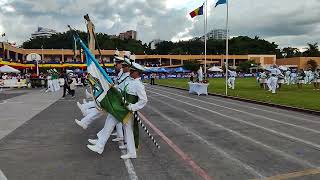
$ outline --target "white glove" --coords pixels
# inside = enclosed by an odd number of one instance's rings
[[[127,104],[127,109],[130,111],[132,111],[131,104],[129,104],[128,106]]]

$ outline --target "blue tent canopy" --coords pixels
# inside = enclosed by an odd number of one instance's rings
[[[106,68],[106,72],[109,73],[114,73],[116,71],[112,68]]]
[[[158,69],[157,72],[164,73],[170,73],[168,72],[170,71],[165,68],[162,67]]]
[[[186,73],[191,71],[185,69],[182,67],[178,67],[177,69],[176,67],[174,71],[177,73]]]
[[[153,68],[145,68],[145,71],[143,72],[149,73],[153,72],[152,69]]]

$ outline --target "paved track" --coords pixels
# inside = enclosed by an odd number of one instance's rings
[[[202,96],[190,95],[185,91],[156,86],[147,86],[147,90],[150,102],[145,110],[146,115],[152,117],[159,117],[159,120],[155,120],[155,123],[166,121],[167,125],[163,127],[175,131],[181,136],[174,141],[187,152],[186,153],[191,155],[196,162],[207,171],[213,179],[250,179],[267,177],[295,172],[300,172],[304,175],[306,170],[317,168],[320,163],[320,133],[320,117],[258,105],[210,96]],[[320,179],[320,175],[316,176],[302,176],[296,177],[302,179]],[[192,146],[184,145],[184,141],[196,141]]]
[[[138,153],[138,158],[131,161],[133,167],[128,169],[127,163],[119,158],[121,154],[116,143],[108,142],[104,153],[100,155],[91,152],[86,148],[87,138],[94,138],[96,134],[103,125],[105,117],[100,118],[85,131],[74,124],[74,118],[81,118],[80,113],[75,104],[77,100],[81,100],[83,96],[82,90],[77,90],[77,99],[58,100],[22,125],[0,140],[0,170],[9,180],[22,179],[30,180],[43,179],[133,179],[157,180],[170,179],[187,179],[194,180],[208,178],[206,179],[236,180],[275,177],[286,179],[308,179],[313,180],[320,179],[320,172],[317,168],[320,164],[320,117],[242,102],[217,97],[189,95],[186,91],[146,85],[149,100],[148,105],[141,111],[143,120],[162,148],[158,151],[145,133],[141,131],[141,147]],[[146,121],[150,121],[151,127]]]

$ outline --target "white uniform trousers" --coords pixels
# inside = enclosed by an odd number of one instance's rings
[[[292,84],[296,84],[296,78],[294,77],[290,77],[290,83]]]
[[[56,79],[54,80],[55,90],[55,91],[59,91],[60,89],[59,81],[60,80]]]
[[[269,77],[266,82],[267,86],[270,92],[271,91],[272,91],[271,81],[271,77]]]
[[[128,122],[128,123],[124,125],[125,139],[125,140],[127,143],[127,154],[129,154],[133,156],[136,156],[136,150],[134,138],[133,131],[133,116]]]
[[[93,121],[102,116],[103,112],[101,112],[95,108],[91,108],[86,110],[87,114],[87,115],[81,119],[81,122],[85,124],[86,126],[90,125]]]
[[[290,77],[285,77],[285,83],[288,85],[290,85]]]
[[[47,83],[47,88],[46,92],[50,92],[48,91],[54,92],[53,85],[53,84],[52,80],[48,80]]]
[[[229,77],[228,80],[228,84],[229,88],[235,89],[235,77]]]
[[[124,130],[122,124],[123,123],[118,122],[116,125],[116,130],[118,139],[119,138],[123,138],[124,137],[123,130]],[[98,139],[102,137],[104,135],[103,132],[104,132],[103,129],[99,131],[97,135]]]
[[[274,77],[270,77],[270,86],[272,93],[276,93],[276,91],[278,83],[278,78],[273,76]]]
[[[89,101],[88,103],[82,104],[82,107],[86,110],[89,108],[97,106],[96,105],[94,101]]]
[[[110,114],[109,113],[105,122],[105,124],[102,130],[99,131],[97,135],[98,139],[97,145],[99,149],[100,148],[104,149],[104,147],[110,136],[115,126],[118,124],[121,124],[121,125],[122,126],[118,125],[117,128],[118,137],[123,137],[123,134],[122,125],[119,121]]]

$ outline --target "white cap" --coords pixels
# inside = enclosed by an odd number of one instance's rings
[[[114,53],[115,56],[119,56],[120,54],[120,53],[117,49]]]
[[[136,57],[133,53],[130,57],[130,59],[134,61],[135,63]]]

